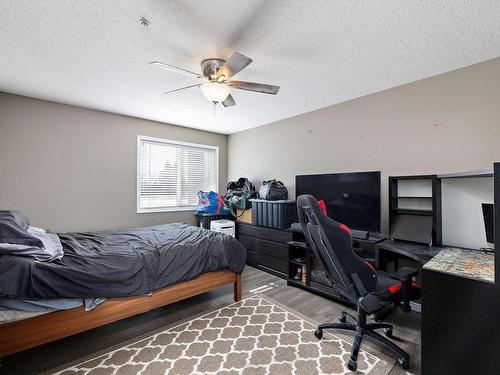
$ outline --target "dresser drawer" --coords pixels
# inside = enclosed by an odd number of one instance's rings
[[[244,235],[240,235],[238,238],[241,243],[249,250],[253,251],[280,259],[287,260],[288,256],[288,246],[285,244],[278,243]]]
[[[274,269],[281,272],[282,273],[286,274],[288,270],[288,265],[287,260],[284,260],[273,257],[265,254],[259,253],[258,256],[258,262],[259,266],[262,265],[269,268]]]
[[[270,241],[275,242],[286,244],[287,242],[292,240],[292,233],[287,231],[277,229],[273,229],[262,227],[255,226],[250,224],[236,223],[237,234],[239,239],[240,235],[244,235],[258,238],[263,239]]]
[[[254,251],[250,250],[247,249],[247,259],[246,263],[251,266],[256,267],[258,263],[258,253]]]

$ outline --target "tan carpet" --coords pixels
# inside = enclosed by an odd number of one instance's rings
[[[187,374],[345,374],[351,373],[346,367],[351,348],[351,343],[326,332],[322,341],[318,341],[313,334],[316,323],[267,297],[253,296],[244,300],[161,330],[130,344],[124,344],[111,350],[58,372],[65,375],[74,374]],[[371,353],[361,350],[358,359],[358,373],[374,375],[387,374],[396,362],[390,358],[369,349]]]

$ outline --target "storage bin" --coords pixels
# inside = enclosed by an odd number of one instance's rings
[[[243,210],[237,209],[236,213],[237,215],[236,221],[252,224],[253,223],[252,218],[252,208],[248,208],[250,209]]]
[[[298,221],[296,205],[295,201],[291,200],[286,200],[272,201],[257,199],[251,199],[252,207],[252,221],[254,225],[273,228],[284,229],[290,228],[291,224]]]
[[[232,219],[232,215],[213,215],[203,214],[201,215],[195,215],[196,219],[196,226],[206,229],[210,229],[210,225],[211,221],[216,220],[220,220],[225,219],[230,220]]]

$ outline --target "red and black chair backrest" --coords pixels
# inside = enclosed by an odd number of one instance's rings
[[[312,195],[302,195],[297,198],[297,208],[300,223],[304,234],[317,259],[322,265],[334,288],[352,302],[356,304],[359,297],[375,290],[377,279],[376,271],[364,260],[354,253],[352,246],[352,240],[351,233],[348,227],[329,218],[318,204],[317,200]]]

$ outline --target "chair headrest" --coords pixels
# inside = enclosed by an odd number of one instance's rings
[[[305,214],[305,211],[313,212],[315,216],[326,217],[327,219],[326,207],[323,201],[318,201],[314,196],[306,194],[302,194],[297,199],[297,207],[299,218]]]
[[[318,203],[318,202],[314,196],[306,194],[302,194],[304,195],[300,195],[297,199],[297,206],[299,211],[302,210],[306,210],[310,209],[313,210],[317,209],[321,209],[321,208]]]

